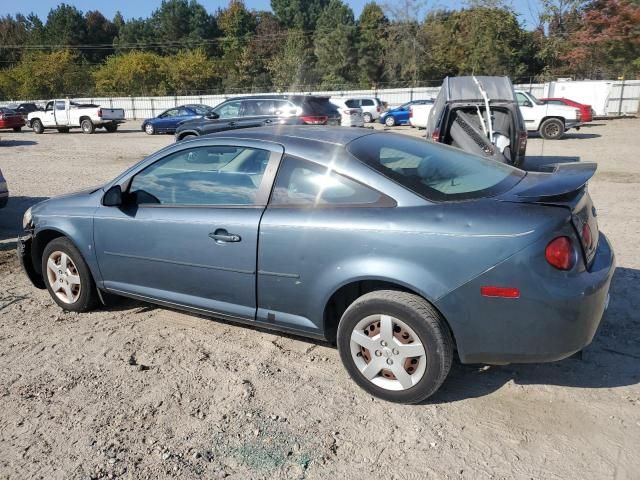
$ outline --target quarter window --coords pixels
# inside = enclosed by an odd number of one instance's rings
[[[287,206],[326,206],[349,205],[360,206],[370,204],[380,204],[384,203],[388,206],[393,203],[391,199],[368,187],[319,165],[292,157],[285,157],[278,173],[270,203],[274,205]]]
[[[181,205],[254,205],[270,155],[269,151],[244,147],[228,146],[210,146],[189,149],[176,152],[153,164],[135,176],[130,186],[129,191],[133,201],[138,204]]]

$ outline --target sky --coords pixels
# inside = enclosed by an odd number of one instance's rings
[[[65,0],[65,3],[72,5],[82,11],[99,10],[108,18],[113,18],[116,12],[120,11],[126,19],[142,17],[147,17],[161,4],[161,0],[94,0]],[[32,12],[39,16],[42,20],[46,19],[48,12],[59,4],[61,0],[38,0],[24,1],[0,0],[0,15],[21,13],[26,15]],[[509,2],[520,16],[521,21],[525,27],[531,28],[535,25],[539,7],[539,0],[513,0]],[[466,2],[462,0],[445,1],[441,0],[432,0],[425,2],[431,7],[462,7]],[[219,8],[225,8],[228,4],[228,0],[198,0],[201,4],[211,12],[215,12]],[[264,10],[270,10],[270,0],[245,0],[245,4],[249,9]],[[363,7],[370,0],[345,0],[351,6],[357,18]]]

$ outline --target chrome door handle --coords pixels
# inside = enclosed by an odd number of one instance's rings
[[[232,234],[228,233],[226,229],[218,229],[214,231],[216,232],[209,233],[209,237],[216,241],[216,243],[227,243],[240,242],[242,237],[236,234]]]

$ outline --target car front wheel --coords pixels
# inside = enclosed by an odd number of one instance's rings
[[[144,128],[145,133],[149,135],[154,135],[155,133],[155,129],[153,125],[151,124],[146,124]]]
[[[373,119],[371,113],[364,113],[363,118],[364,122],[367,123],[371,123]]]
[[[438,390],[449,372],[453,356],[453,342],[448,328],[440,314],[423,298],[407,292],[387,290],[372,292],[362,296],[347,308],[339,323],[337,339],[339,352],[346,369],[354,381],[367,392],[386,401],[413,404],[425,400]]]
[[[391,115],[390,115],[386,117],[384,122],[386,126],[391,127],[395,126],[395,118]]]
[[[64,310],[79,312],[85,312],[91,310],[97,303],[97,294],[95,284],[89,269],[77,248],[70,240],[64,237],[60,237],[53,240],[45,247],[42,258],[42,271],[46,286],[53,300]]]

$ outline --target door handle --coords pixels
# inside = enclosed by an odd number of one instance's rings
[[[236,234],[231,234],[225,229],[216,229],[215,232],[209,233],[209,237],[216,241],[216,243],[226,243],[241,242],[241,237]]]
[[[264,121],[265,124],[269,124],[274,122],[273,121],[272,119],[268,119]]]
[[[237,122],[229,122],[228,125],[231,126],[235,126]]]

